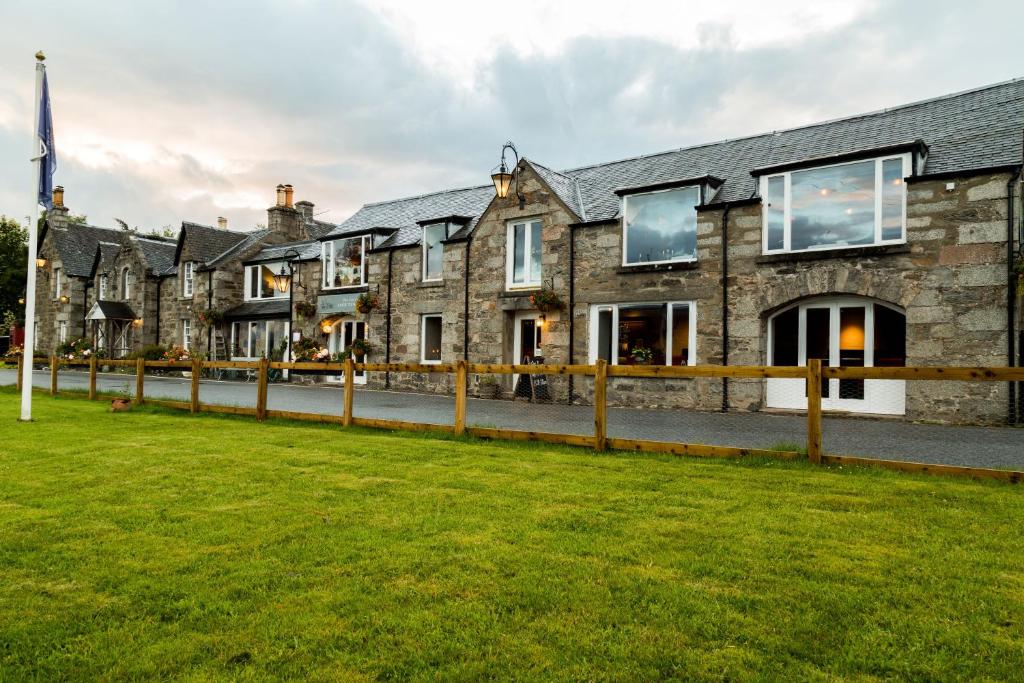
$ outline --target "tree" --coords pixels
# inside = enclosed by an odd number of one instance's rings
[[[0,215],[0,320],[4,317],[4,312],[13,312],[18,321],[23,321],[24,313],[24,305],[19,303],[19,299],[23,297],[26,278],[28,232],[16,221]]]

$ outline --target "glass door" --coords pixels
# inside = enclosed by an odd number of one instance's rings
[[[353,342],[358,339],[366,339],[367,330],[365,321],[348,319],[344,319],[334,325],[329,336],[328,347],[332,355],[342,352],[350,348]],[[366,372],[358,369],[355,373],[355,384],[366,384]],[[344,383],[344,375],[332,375],[326,377],[327,381]],[[360,363],[369,362],[369,354],[361,358],[352,359]]]

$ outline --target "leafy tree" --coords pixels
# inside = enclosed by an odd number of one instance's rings
[[[11,311],[20,322],[24,315],[24,305],[17,302],[23,295],[26,277],[28,232],[16,221],[0,215],[0,318],[4,317],[5,312]]]

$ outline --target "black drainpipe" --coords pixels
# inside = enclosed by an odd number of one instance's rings
[[[1015,239],[1014,210],[1014,185],[1021,176],[1021,168],[1018,168],[1007,182],[1007,260],[1008,274],[1007,297],[1008,327],[1008,366],[1014,366],[1017,359],[1015,351],[1016,335],[1015,319],[1017,275],[1014,270],[1016,253],[1014,246]],[[1019,418],[1016,393],[1017,384],[1013,382],[1008,382],[1008,424],[1017,424]]]
[[[392,279],[393,249],[388,249],[387,295],[386,320],[386,338],[385,343],[386,347],[385,358],[385,363],[389,364],[391,361],[391,322],[392,300]],[[385,372],[385,389],[390,389],[390,372]]]
[[[161,309],[161,297],[162,281],[160,277],[156,277],[156,323],[155,344],[159,345],[160,341],[160,331]]]
[[[466,237],[465,256],[464,293],[464,313],[463,336],[463,357],[465,361],[469,361],[468,349],[469,343],[469,314],[470,274],[470,253],[472,238],[472,233]]]
[[[568,334],[568,364],[572,365],[574,362],[574,315],[575,293],[574,282],[575,224],[569,224],[569,254],[568,263],[569,279],[568,306],[569,327]],[[571,405],[574,401],[574,375],[570,374],[568,382],[568,401]]]
[[[209,269],[208,274],[207,311],[212,310],[213,298],[213,269]],[[212,347],[212,343],[213,325],[207,327],[207,353],[208,357],[212,355],[211,351]]]
[[[729,336],[728,313],[728,279],[729,275],[728,264],[728,221],[730,209],[730,205],[726,203],[722,217],[722,262],[721,266],[722,274],[721,295],[722,307],[721,311],[722,327],[722,366],[729,365]],[[722,412],[728,412],[729,406],[729,377],[722,377]]]
[[[91,280],[90,279],[86,279],[83,284],[83,305],[82,328],[82,338],[85,338],[87,333],[88,297],[88,292],[92,285]]]

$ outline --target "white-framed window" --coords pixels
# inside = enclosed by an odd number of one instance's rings
[[[443,272],[443,241],[449,237],[449,224],[441,222],[423,226],[422,243],[422,281],[441,281]]]
[[[108,289],[109,283],[109,279],[108,274],[104,273],[99,276],[98,295],[98,300],[106,300]]]
[[[191,320],[187,318],[183,318],[181,321],[181,346],[186,350],[190,350],[191,326]]]
[[[233,358],[252,359],[267,357],[272,360],[283,360],[288,352],[289,324],[287,320],[272,319],[268,320],[234,322],[231,327],[231,345]]]
[[[701,201],[701,186],[682,187],[624,196],[622,209],[623,221],[623,266],[696,261],[696,237],[697,207]]]
[[[62,294],[62,282],[61,275],[62,271],[61,268],[53,268],[54,284],[54,299],[59,299]]]
[[[282,262],[268,263],[245,266],[245,291],[244,300],[254,300],[280,298],[287,298],[289,293],[280,291],[275,287],[274,276],[280,273],[282,268],[288,273],[288,266]]]
[[[790,171],[761,177],[760,190],[763,202],[763,253],[782,253],[904,243],[905,239],[906,209],[906,186],[904,179],[911,169],[911,153]]]
[[[506,283],[508,289],[539,287],[541,283],[542,225],[541,219],[528,219],[526,220],[509,222],[507,226],[506,269],[507,276]]]
[[[131,295],[132,279],[133,281],[131,270],[126,266],[121,273],[121,280],[120,284],[121,288],[122,300],[128,301]]]
[[[194,292],[194,262],[186,262],[182,264],[182,292],[184,297],[192,297]]]
[[[696,365],[696,304],[691,301],[603,304],[592,305],[590,311],[589,357],[591,365],[601,358],[613,365]]]
[[[362,286],[366,284],[366,271],[365,266],[366,252],[370,245],[370,239],[368,235],[363,235],[323,242],[322,247],[322,259],[323,287],[327,289]]]
[[[428,364],[441,363],[442,325],[442,314],[426,314],[421,316],[421,363]]]
[[[64,344],[67,340],[67,321],[58,321],[58,339],[59,343]]]

